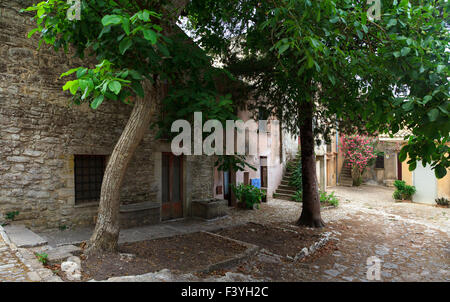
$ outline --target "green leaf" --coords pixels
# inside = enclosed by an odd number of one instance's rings
[[[439,114],[439,110],[435,108],[433,109],[428,112],[428,116],[431,122],[437,121],[435,120],[438,118]]]
[[[104,96],[102,95],[97,96],[93,101],[92,101],[90,105],[93,110],[97,109],[104,100]]]
[[[119,50],[122,55],[131,47],[133,43],[131,39],[127,38],[124,38],[119,45]]]
[[[70,75],[78,71],[81,67],[79,67],[77,68],[71,69],[68,71],[62,74],[61,74],[60,78]],[[67,83],[66,84],[67,86]]]
[[[398,51],[397,51],[393,53],[394,57],[399,58],[401,55],[402,54]]]
[[[405,103],[402,106],[402,107],[405,111],[409,111],[413,109],[414,107],[414,103],[411,101],[409,101]]]
[[[116,25],[122,23],[122,17],[117,15],[107,15],[103,17],[102,22],[103,26],[114,25]]]
[[[144,97],[145,95],[144,90],[142,86],[139,82],[133,82],[131,85],[131,87],[136,94],[140,97]]]
[[[153,44],[156,44],[157,40],[157,36],[156,32],[150,29],[145,29],[147,30],[143,30],[143,34],[145,39],[149,41]]]
[[[134,70],[129,70],[129,76],[130,74],[132,78],[136,80],[141,80],[143,79],[141,74],[138,72]]]
[[[441,73],[445,68],[445,65],[438,65],[437,68],[437,73]]]
[[[75,95],[77,93],[79,86],[79,80],[75,80],[70,87],[70,89],[69,89],[72,95]]]
[[[414,171],[416,169],[417,163],[418,162],[414,161],[410,163],[409,166],[409,171]]]
[[[397,19],[390,19],[387,25],[387,28],[389,28],[396,25],[397,23]]]
[[[108,88],[117,95],[119,94],[122,86],[121,86],[120,82],[116,81],[112,81],[108,84]]]
[[[435,176],[439,179],[441,179],[447,175],[447,169],[442,165],[440,164],[435,167]]]
[[[40,30],[39,28],[36,28],[32,30],[28,33],[27,37],[30,38],[31,38],[33,34]]]
[[[402,149],[400,153],[399,152],[399,156],[398,158],[400,162],[404,162],[405,161],[407,157],[407,153],[406,149]]]
[[[431,99],[432,101],[432,96],[428,95],[424,97],[423,100],[423,104],[425,104],[429,102]]]
[[[130,33],[130,23],[129,19],[125,18],[123,18],[122,23],[122,27],[127,35],[130,35],[131,31]]]
[[[165,45],[160,43],[160,44],[157,45],[159,50],[160,50],[165,57],[169,57],[170,55],[170,53],[168,49]]]
[[[280,55],[285,52],[285,51],[289,49],[290,45],[288,44],[283,44],[279,49],[279,53]]]
[[[405,56],[410,53],[411,49],[408,47],[404,47],[403,49],[402,47],[401,54],[403,56]]]
[[[357,34],[359,38],[359,39],[363,39],[363,37],[364,37],[362,32],[361,31],[357,29],[356,32],[357,30]]]
[[[331,20],[330,18],[330,23],[334,23],[333,24],[338,22],[339,21],[339,17],[337,15],[335,18],[334,16]]]

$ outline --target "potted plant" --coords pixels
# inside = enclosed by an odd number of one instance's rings
[[[450,207],[450,200],[446,199],[448,198],[443,197],[435,199],[435,201],[438,207],[446,207],[446,208]]]
[[[393,194],[393,198],[397,201],[395,202],[400,202],[404,200],[410,201],[412,200],[412,196],[415,194],[416,190],[417,189],[413,186],[408,185],[407,186],[405,181],[397,180],[393,183],[396,188],[396,190]]]
[[[232,186],[233,193],[234,193],[238,202],[238,207],[246,209],[259,209],[259,205],[261,202],[263,196],[265,196],[265,192],[251,185],[240,184],[239,186]]]

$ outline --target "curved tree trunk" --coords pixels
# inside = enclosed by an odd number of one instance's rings
[[[302,121],[300,127],[301,152],[302,174],[303,206],[301,215],[296,224],[311,227],[323,227],[325,222],[321,219],[320,208],[320,201],[318,191],[318,186],[316,172],[316,163],[314,151],[314,139],[312,122],[313,114],[313,102],[303,102],[301,106]]]
[[[136,98],[135,104],[127,124],[118,141],[111,155],[106,168],[102,184],[98,216],[96,226],[87,248],[88,253],[99,250],[108,251],[116,251],[118,246],[119,225],[120,189],[129,163],[137,147],[143,138],[145,133],[149,128],[150,121],[157,105],[160,92],[157,85],[151,86],[145,83],[144,87],[146,94],[144,98]]]

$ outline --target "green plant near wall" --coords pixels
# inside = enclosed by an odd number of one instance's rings
[[[416,190],[417,189],[413,186],[407,185],[405,181],[397,180],[394,183],[396,190],[393,194],[393,198],[397,200],[412,200],[412,196],[415,194]]]
[[[450,200],[449,200],[446,198],[443,197],[435,199],[435,201],[438,205],[442,206],[446,206],[446,207],[450,206]]]
[[[35,253],[36,258],[37,256],[38,261],[42,263],[44,265],[46,265],[48,262],[48,254],[44,253]]]
[[[301,190],[297,190],[294,195],[294,201],[297,202],[302,202],[303,198],[303,192]]]
[[[15,217],[19,215],[19,211],[14,211],[10,212],[7,212],[5,215],[6,219],[9,220],[13,221],[15,218]]]
[[[320,202],[321,204],[330,205],[336,207],[339,205],[339,201],[337,197],[333,194],[335,193],[333,192],[329,194],[327,192],[320,190],[319,193]]]
[[[259,205],[261,202],[263,196],[265,196],[265,192],[251,185],[247,185],[241,184],[237,186],[232,185],[232,189],[239,203],[248,209],[254,209],[255,207],[259,209]]]
[[[295,187],[296,189],[301,191],[302,189],[302,168],[301,161],[300,161],[294,166],[289,166],[288,169],[292,169],[293,173],[289,181],[289,185]]]

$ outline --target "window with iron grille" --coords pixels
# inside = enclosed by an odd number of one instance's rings
[[[101,187],[106,165],[106,156],[102,155],[75,155],[75,202],[78,204],[92,202],[98,202],[100,199]]]
[[[384,155],[378,155],[376,160],[375,167],[375,168],[380,169],[384,169]]]

